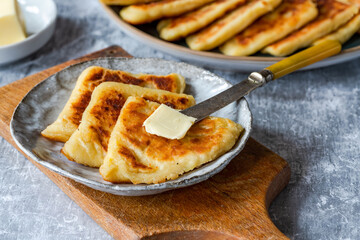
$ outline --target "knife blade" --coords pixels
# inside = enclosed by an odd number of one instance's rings
[[[186,115],[192,117],[196,118],[196,122],[201,120],[215,112],[220,109],[235,101],[236,101],[245,96],[255,89],[262,86],[267,82],[273,80],[273,75],[269,70],[264,70],[259,73],[255,72],[251,73],[248,78],[235,85],[216,95],[202,102],[179,112]]]

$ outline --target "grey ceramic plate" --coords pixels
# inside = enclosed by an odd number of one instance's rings
[[[137,26],[130,25],[121,19],[119,15],[120,6],[108,6],[102,3],[101,4],[103,7],[112,18],[118,25],[120,29],[130,36],[153,48],[184,60],[202,67],[209,67],[222,70],[227,70],[243,72],[258,71],[275,63],[284,58],[280,57],[275,57],[268,55],[260,54],[256,54],[252,56],[241,57],[231,56],[226,56],[216,49],[212,51],[197,51],[189,49],[184,41],[170,42],[165,41],[160,38],[156,30],[156,22]],[[343,51],[339,54],[316,63],[312,64],[300,70],[319,68],[351,60],[360,56],[360,37],[357,33],[353,38],[343,45]]]
[[[12,135],[15,141],[24,152],[40,164],[62,175],[95,189],[119,195],[137,196],[154,194],[173,189],[192,185],[205,180],[222,170],[243,148],[249,136],[251,128],[251,113],[245,99],[231,104],[213,115],[229,118],[241,124],[245,129],[244,133],[232,150],[215,160],[179,177],[178,179],[158,184],[147,185],[143,184],[114,184],[104,181],[96,168],[86,167],[68,160],[60,153],[63,143],[54,142],[41,137],[40,132],[56,119],[70,95],[79,74],[86,68],[94,65],[137,73],[145,73],[163,75],[174,72],[182,75],[186,78],[187,86],[185,92],[194,96],[198,103],[222,91],[231,86],[227,81],[203,69],[187,64],[158,59],[124,58],[101,58],[94,60],[73,65],[48,78],[33,88],[23,99],[15,110],[10,126]]]

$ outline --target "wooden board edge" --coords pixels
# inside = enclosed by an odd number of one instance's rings
[[[78,188],[74,187],[74,183],[82,186],[87,188],[87,186],[77,183],[73,180],[56,173],[50,170],[38,163],[22,151],[11,138],[8,142],[24,156],[54,183],[71,199],[88,215],[103,228],[113,237],[117,239],[141,239],[131,229],[124,226],[122,228],[116,228],[118,229],[111,228],[111,222],[119,221],[110,214],[100,208],[89,198],[84,198],[82,195],[84,194]],[[119,223],[115,226],[119,227]]]

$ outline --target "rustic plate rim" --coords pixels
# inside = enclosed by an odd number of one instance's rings
[[[223,170],[233,158],[237,156],[243,149],[250,135],[253,120],[251,111],[248,103],[244,97],[239,101],[244,105],[245,109],[249,114],[249,129],[238,139],[239,145],[237,148],[233,148],[222,156],[230,155],[230,157],[226,157],[217,168],[203,175],[195,176],[178,183],[169,181],[157,184],[130,184],[127,186],[121,186],[121,184],[106,184],[77,175],[75,175],[53,164],[42,159],[33,152],[24,147],[17,138],[16,131],[14,127],[14,120],[19,110],[19,106],[30,96],[35,89],[39,87],[47,81],[49,81],[61,72],[69,69],[75,66],[101,59],[118,59],[124,61],[130,61],[136,59],[151,59],[158,62],[162,61],[174,64],[185,65],[196,68],[203,71],[220,80],[227,86],[231,86],[232,84],[215,74],[209,71],[187,63],[161,59],[157,58],[137,58],[115,57],[102,57],[73,64],[48,77],[33,87],[23,98],[14,110],[10,124],[10,132],[15,142],[21,150],[38,163],[43,166],[61,175],[72,179],[94,189],[112,193],[117,195],[134,196],[149,195],[156,194],[161,192],[193,185],[206,180]]]

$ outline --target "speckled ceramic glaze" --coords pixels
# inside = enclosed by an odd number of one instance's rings
[[[222,170],[243,148],[250,134],[252,118],[248,105],[245,99],[233,103],[213,115],[216,116],[225,117],[239,123],[244,127],[245,131],[232,150],[213,161],[181,176],[177,179],[158,184],[137,184],[114,184],[104,181],[96,168],[87,167],[70,161],[59,152],[64,143],[54,142],[41,137],[40,132],[55,120],[65,104],[70,95],[78,77],[85,68],[95,65],[107,68],[127,71],[135,73],[144,73],[164,75],[174,72],[183,75],[186,79],[187,85],[185,93],[193,95],[198,103],[230,87],[230,83],[219,77],[203,69],[187,64],[158,59],[124,58],[101,58],[99,59],[85,62],[71,66],[57,73],[35,86],[24,98],[15,110],[10,126],[12,135],[15,141],[22,150],[33,159],[42,165],[62,175],[95,189],[119,195],[137,196],[154,194],[173,189],[189,186],[205,180]]]

